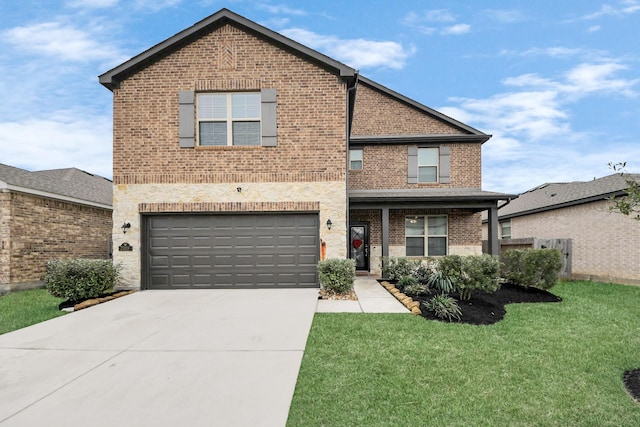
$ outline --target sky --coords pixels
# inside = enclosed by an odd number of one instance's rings
[[[256,22],[359,70],[363,76],[493,136],[483,147],[483,190],[518,194],[546,182],[586,181],[613,173],[608,163],[627,162],[626,171],[640,173],[640,34],[640,0],[500,0],[413,0],[393,1],[371,0],[272,0],[195,0],[7,0],[0,2],[0,162],[30,171],[74,167],[112,179],[112,93],[97,82],[99,75],[225,7]]]

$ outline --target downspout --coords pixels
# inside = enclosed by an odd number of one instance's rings
[[[347,82],[346,101],[346,142],[345,165],[345,176],[346,192],[345,196],[346,200],[346,212],[347,226],[346,230],[347,235],[346,242],[346,258],[349,259],[350,247],[349,237],[350,215],[349,190],[349,156],[351,131],[351,127],[355,102],[355,98],[358,81],[359,72],[355,70],[353,79],[350,86]]]

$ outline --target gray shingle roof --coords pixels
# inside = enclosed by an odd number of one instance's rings
[[[618,173],[589,181],[577,181],[565,183],[546,183],[527,191],[505,206],[499,209],[499,218],[513,217],[538,212],[605,199],[614,195],[623,194],[628,187],[627,179],[640,180],[640,174],[631,174],[622,176]]]
[[[52,197],[61,196],[62,199],[75,199],[80,202],[84,201],[89,203],[112,206],[112,182],[100,176],[94,175],[76,168],[72,168],[36,171],[32,172],[0,163],[0,188],[9,188],[29,190],[47,193]]]

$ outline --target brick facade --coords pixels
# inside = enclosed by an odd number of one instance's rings
[[[408,172],[408,148],[406,144],[392,145],[363,145],[363,170],[349,170],[349,189],[390,189],[413,188],[481,188],[481,143],[461,143],[459,144],[442,144],[450,147],[451,153],[450,158],[451,166],[451,182],[446,184],[438,183],[423,183],[407,184]]]
[[[2,192],[0,196],[0,223],[2,230],[0,248],[0,285],[42,281],[44,277],[46,262],[53,259],[72,258],[108,258],[111,236],[112,222],[110,210],[14,192]]]
[[[322,181],[345,180],[346,135],[345,124],[346,112],[345,99],[346,85],[334,74],[232,25],[225,25],[177,50],[125,79],[114,93],[114,184],[159,182],[186,183],[197,181],[213,183],[243,181],[255,182]],[[257,91],[274,87],[277,91],[278,146],[274,147],[210,147],[180,148],[178,142],[178,93],[182,90],[209,91]],[[220,56],[229,51],[234,53],[221,64]]]

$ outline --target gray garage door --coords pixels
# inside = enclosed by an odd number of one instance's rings
[[[319,255],[318,214],[271,214],[235,214],[201,215],[195,214],[157,215],[145,217],[146,244],[143,269],[145,274],[144,281],[147,289],[208,288],[317,287],[317,264]]]

